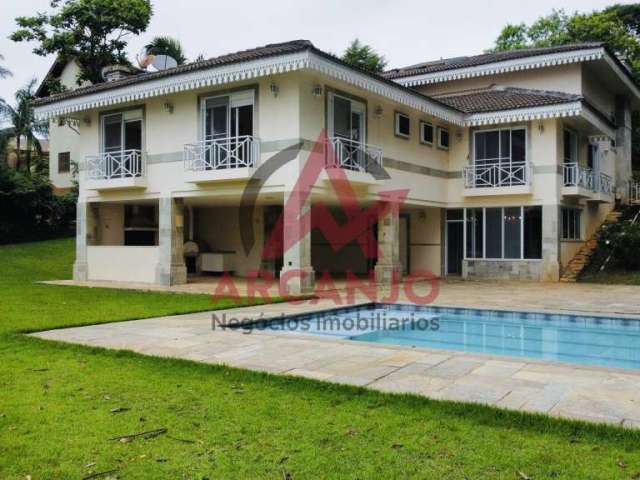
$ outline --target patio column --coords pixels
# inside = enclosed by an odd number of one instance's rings
[[[280,273],[280,290],[290,295],[305,295],[313,292],[315,285],[315,273],[311,264],[311,202],[309,192],[293,190],[286,196],[283,212],[283,267]]]
[[[560,206],[556,204],[552,205],[542,205],[542,259],[540,275],[540,281],[558,282],[560,275],[560,237],[559,233],[560,219]]]
[[[184,262],[183,245],[184,211],[183,199],[163,197],[159,199],[159,242],[158,265],[156,269],[156,283],[167,286],[179,284],[183,284],[187,282],[187,270]]]
[[[399,223],[399,204],[395,203],[387,203],[380,213],[378,221],[378,257],[375,269],[375,278],[377,283],[388,285],[401,280],[402,268],[400,258]]]
[[[619,199],[625,204],[628,200],[628,184],[632,176],[632,161],[631,154],[632,148],[631,111],[631,107],[628,99],[623,96],[616,97],[616,122],[617,126],[616,133],[616,137],[615,176],[614,181],[619,195]]]
[[[94,204],[79,201],[77,204],[76,221],[76,256],[73,268],[73,279],[76,281],[88,281],[88,270],[87,247],[96,243],[97,233],[97,222],[98,212],[97,208]]]

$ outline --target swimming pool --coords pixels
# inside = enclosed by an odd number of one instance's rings
[[[608,317],[509,311],[388,304],[368,304],[358,306],[328,310],[317,313],[296,315],[249,325],[244,328],[328,336],[358,341],[490,354],[570,363],[635,369],[640,368],[640,320]]]

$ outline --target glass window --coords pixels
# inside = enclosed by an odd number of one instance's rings
[[[562,208],[562,239],[567,240],[581,240],[581,212],[579,209],[569,208]]]
[[[466,236],[467,250],[467,258],[483,258],[483,208],[476,208],[474,209],[467,209],[466,218],[467,232]]]
[[[420,123],[421,132],[420,139],[421,143],[429,145],[433,144],[434,129],[432,124],[425,122]]]
[[[511,259],[517,259],[521,258],[521,207],[510,207],[508,208],[504,208],[504,258]]]
[[[523,225],[524,255],[524,259],[538,259],[542,258],[542,208],[538,206],[532,207],[524,207],[524,227]]]
[[[503,215],[502,208],[486,208],[486,258],[497,259],[502,258],[502,228],[503,224],[502,221]]]
[[[524,128],[516,128],[514,129],[506,129],[482,131],[478,131],[474,133],[474,161],[478,164],[501,164],[517,162],[524,162],[526,159],[526,137]]]
[[[563,133],[564,161],[566,163],[573,163],[577,162],[577,136],[572,130],[565,129]]]
[[[449,133],[448,129],[442,127],[438,127],[438,147],[444,149],[448,149],[449,147]]]
[[[462,209],[451,209],[446,211],[446,219],[450,221],[459,220],[463,220],[464,216],[464,210]]]
[[[58,153],[58,173],[66,173],[70,172],[70,152],[62,152]]]
[[[395,118],[395,134],[402,137],[407,138],[410,136],[410,119],[407,115],[397,112],[396,111]]]

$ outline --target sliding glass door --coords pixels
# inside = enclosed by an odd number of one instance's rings
[[[142,140],[142,122],[141,113],[136,111],[105,115],[102,119],[102,149],[104,161],[104,176],[110,178],[140,176],[142,172],[141,160]]]

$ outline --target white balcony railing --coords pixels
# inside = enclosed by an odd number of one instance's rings
[[[576,163],[565,163],[563,166],[564,187],[579,187],[597,193],[601,193],[607,195],[614,195],[613,177],[601,172],[597,173],[591,169],[583,167]]]
[[[594,191],[596,190],[596,178],[592,169],[585,168],[576,163],[565,163],[563,166],[563,174],[564,186],[569,187],[579,187]]]
[[[606,195],[614,195],[614,186],[612,177],[604,173],[600,173],[598,177],[597,186],[597,191]]]
[[[370,145],[341,137],[330,137],[326,165],[330,168],[343,168],[349,170],[370,173],[372,173],[375,166],[382,166],[383,160],[383,153],[382,148],[378,146]]]
[[[141,151],[135,149],[107,152],[103,152],[96,155],[86,156],[87,172],[89,180],[109,180],[116,179],[140,177],[145,175],[145,161]]]
[[[186,171],[201,171],[246,168],[255,167],[258,161],[260,153],[260,142],[258,138],[251,136],[239,136],[214,139],[185,145],[184,148],[184,167]]]
[[[513,162],[511,163],[491,163],[477,164],[465,167],[463,172],[465,183],[465,188],[485,188],[508,187],[529,185],[531,177],[531,166],[526,162]]]

